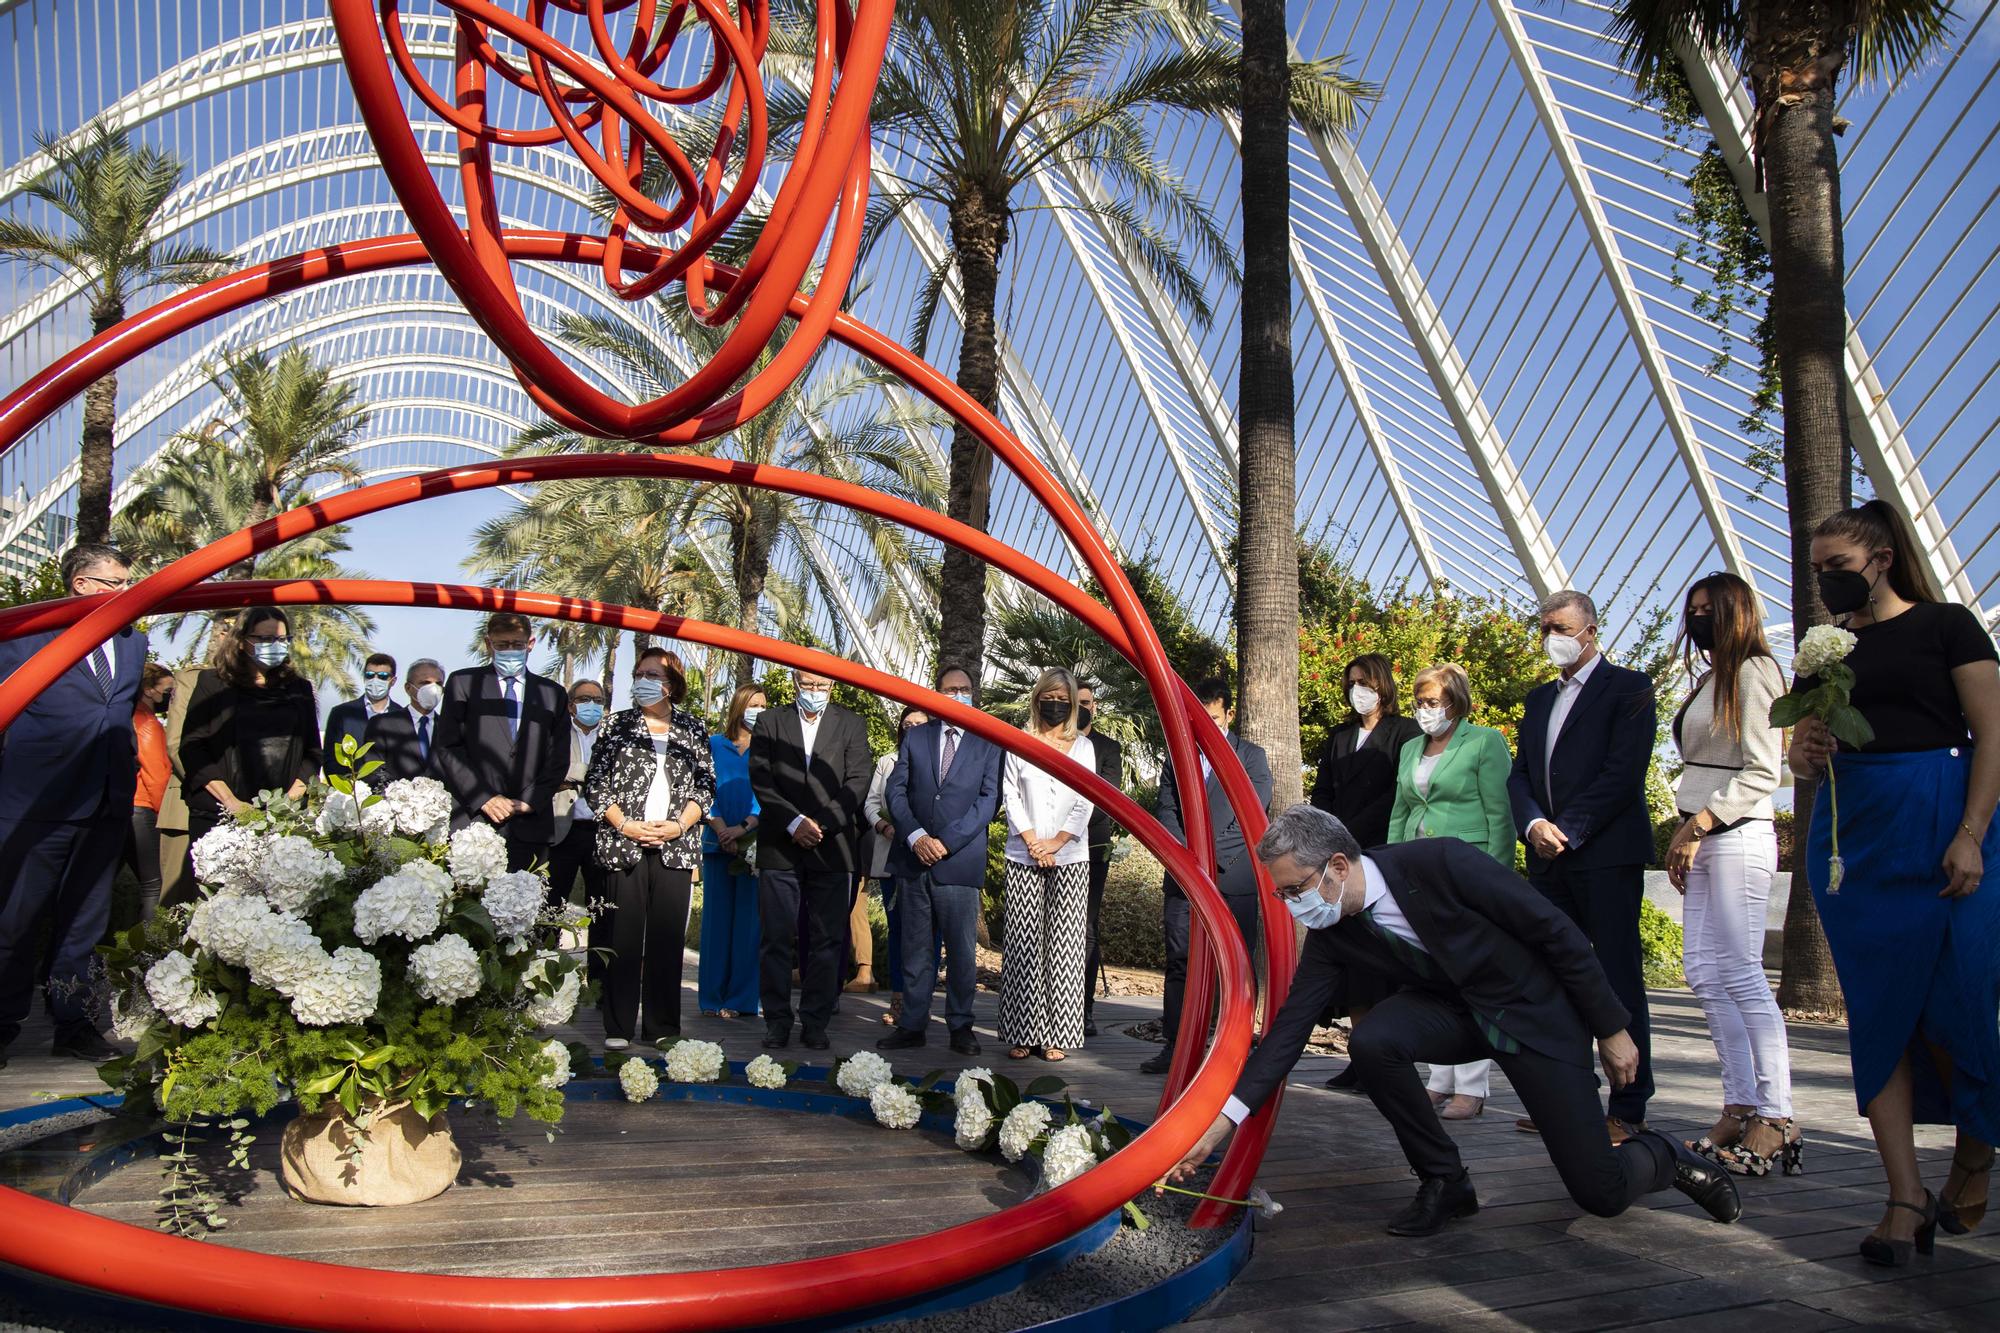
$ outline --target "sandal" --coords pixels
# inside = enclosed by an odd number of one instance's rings
[[[1684,1141],[1686,1148],[1708,1159],[1719,1161],[1718,1153],[1727,1148],[1732,1148],[1740,1142],[1750,1123],[1752,1116],[1749,1108],[1740,1113],[1725,1106],[1720,1113],[1719,1119],[1736,1122],[1736,1136],[1721,1142],[1717,1137],[1717,1131],[1713,1129],[1696,1141]]]
[[[1017,1061],[1026,1059],[1035,1052],[1031,1048],[1024,1046],[1017,1046],[1009,1049],[1007,1053],[1009,1058]]]
[[[1039,1053],[1044,1062],[1056,1063],[1064,1061],[1068,1058],[1066,1052],[1059,1048],[1045,1048]]]
[[[1863,1238],[1859,1246],[1859,1254],[1867,1263],[1883,1267],[1899,1267],[1908,1263],[1912,1253],[1929,1256],[1933,1251],[1940,1210],[1938,1199],[1927,1190],[1923,1206],[1892,1200],[1887,1204],[1883,1226],[1887,1225],[1887,1210],[1900,1209],[1916,1213],[1920,1220],[1912,1240],[1901,1240],[1871,1233]]]
[[[1758,1115],[1752,1118],[1754,1124],[1777,1132],[1778,1142],[1770,1153],[1758,1153],[1747,1147],[1750,1131],[1746,1130],[1738,1143],[1721,1147],[1707,1155],[1733,1174],[1758,1177],[1768,1176],[1774,1164],[1782,1163],[1782,1172],[1785,1176],[1802,1175],[1803,1137],[1790,1117],[1780,1119]]]
[[[1957,1190],[1952,1190],[1949,1176],[1939,1200],[1938,1224],[1952,1235],[1965,1235],[1979,1225],[1987,1211],[1987,1187],[1995,1158],[1995,1149],[1988,1145],[1981,1160],[1965,1162],[1959,1149],[1954,1152],[1952,1172],[1964,1174]],[[1981,1178],[1981,1187],[1975,1207],[1959,1201],[1966,1194],[1966,1186],[1976,1178]]]

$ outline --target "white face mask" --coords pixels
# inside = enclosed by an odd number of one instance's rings
[[[1439,737],[1451,729],[1453,721],[1447,709],[1441,705],[1420,705],[1414,711],[1414,717],[1421,729],[1430,737]]]
[[[1350,686],[1348,696],[1350,702],[1355,712],[1365,718],[1374,713],[1380,702],[1379,692],[1363,684],[1357,683]]]
[[[764,706],[747,706],[743,712],[742,718],[744,727],[753,729],[764,710]]]
[[[426,682],[415,690],[413,698],[420,709],[427,712],[435,710],[441,703],[443,694],[442,685],[436,682]]]
[[[1583,646],[1577,638],[1551,632],[1545,637],[1544,650],[1551,662],[1559,669],[1567,669],[1581,658],[1583,651]]]
[[[1286,898],[1286,905],[1293,918],[1306,930],[1318,929],[1333,925],[1341,919],[1341,909],[1337,903],[1327,901],[1320,890],[1330,869],[1330,863],[1322,871],[1314,887],[1295,898]]]

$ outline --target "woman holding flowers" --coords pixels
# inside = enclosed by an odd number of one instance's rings
[[[1915,1248],[1928,1252],[1937,1225],[1959,1234],[1983,1220],[2000,1114],[2000,855],[2000,677],[1993,640],[1968,608],[1939,601],[1917,560],[1914,542],[1897,512],[1880,500],[1829,517],[1815,532],[1810,554],[1822,602],[1845,628],[1815,627],[1794,656],[1799,679],[1773,712],[1776,721],[1797,723],[1789,758],[1798,775],[1826,779],[1807,840],[1805,866],[1849,1007],[1850,1048],[1857,1102],[1870,1121],[1890,1187],[1890,1203],[1860,1251],[1873,1264],[1900,1265]],[[1955,1124],[1955,1159],[1939,1198],[1924,1188],[1913,1143],[1913,1123]]]

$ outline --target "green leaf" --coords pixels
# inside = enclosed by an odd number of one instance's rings
[[[1061,1092],[1067,1087],[1066,1081],[1054,1075],[1043,1075],[1033,1080],[1026,1089],[1026,1097],[1049,1097]]]
[[[309,1080],[299,1085],[298,1090],[301,1094],[311,1096],[322,1096],[332,1091],[349,1072],[343,1067]]]
[[[342,1081],[336,1094],[336,1098],[350,1117],[358,1116],[360,1103],[358,1080],[350,1073],[346,1079]]]
[[[1804,696],[1789,693],[1776,699],[1771,706],[1770,721],[1773,726],[1783,728],[1795,727],[1808,713]]]
[[[385,1045],[362,1057],[359,1062],[362,1069],[373,1070],[379,1068],[397,1055],[397,1048],[392,1045]]]
[[[1850,704],[1842,703],[1827,714],[1827,724],[1830,731],[1843,743],[1858,748],[1869,744],[1875,737],[1872,727],[1862,713]]]
[[[357,772],[357,776],[364,779],[368,778],[376,771],[384,767],[384,760],[370,760],[360,766]]]
[[[1135,1202],[1129,1201],[1123,1205],[1123,1210],[1127,1218],[1136,1229],[1143,1232],[1149,1228],[1151,1222]]]
[[[947,1071],[939,1068],[926,1073],[915,1085],[918,1091],[927,1091],[937,1085],[939,1081],[946,1076]]]

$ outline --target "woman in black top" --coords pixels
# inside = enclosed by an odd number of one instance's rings
[[[1868,1261],[1891,1266],[1930,1246],[1936,1226],[1963,1233],[1982,1220],[2000,1120],[2000,827],[2000,676],[1993,639],[1967,608],[1936,599],[1900,516],[1881,500],[1828,518],[1815,532],[1811,553],[1822,601],[1856,637],[1846,663],[1855,676],[1851,699],[1875,735],[1856,751],[1837,745],[1817,718],[1800,723],[1791,746],[1791,766],[1803,778],[1833,773],[1844,876],[1831,882],[1833,800],[1816,799],[1804,862],[1849,1009],[1849,1042],[1857,1104],[1868,1116],[1890,1185],[1890,1204],[1860,1250]],[[1914,1123],[1956,1125],[1958,1146],[1940,1199],[1925,1190],[1912,1140]],[[1801,678],[1794,690],[1815,688],[1817,679]]]
[[[292,669],[289,619],[281,609],[266,606],[250,608],[240,615],[221,665],[198,673],[187,709],[178,752],[189,813],[189,839],[192,843],[266,790],[277,790],[297,799],[320,768],[322,751],[313,688]]]
[[[1372,652],[1355,658],[1344,669],[1345,693],[1353,715],[1328,735],[1319,757],[1310,803],[1340,818],[1364,849],[1386,844],[1396,788],[1400,752],[1407,743],[1424,735],[1414,719],[1400,715],[1398,684],[1389,658]],[[1323,1022],[1347,1015],[1356,1026],[1368,1011],[1393,991],[1393,986],[1374,974],[1350,968],[1344,975]],[[1327,1081],[1328,1088],[1357,1093],[1361,1086],[1351,1067]]]

